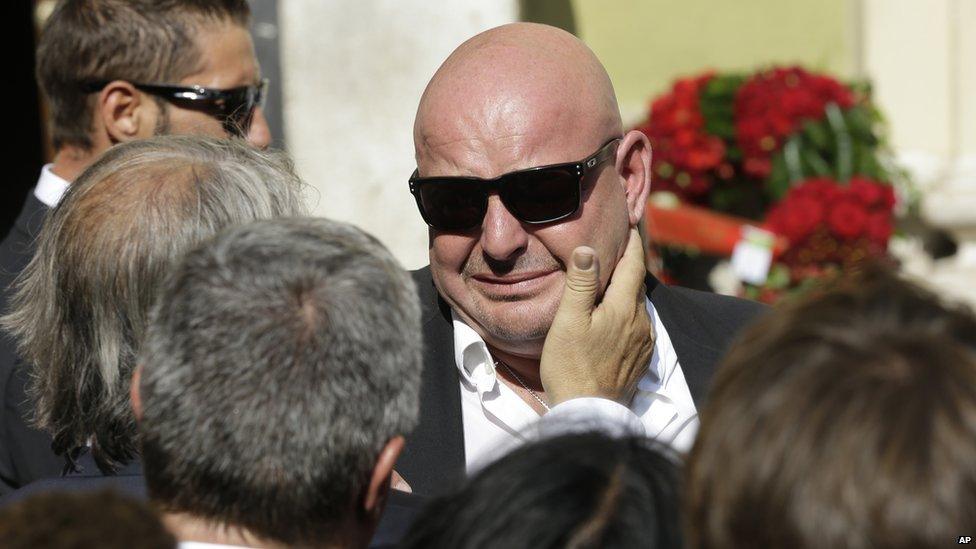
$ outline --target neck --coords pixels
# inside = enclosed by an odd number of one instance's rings
[[[287,544],[256,535],[246,528],[217,522],[185,513],[175,512],[163,512],[162,519],[164,525],[181,541],[188,541],[265,549],[284,549],[290,546]],[[368,541],[346,542],[348,536],[317,546],[323,549],[337,549],[355,547],[365,547]],[[357,541],[359,537],[353,536]]]
[[[54,174],[69,182],[73,182],[97,157],[103,151],[96,147],[88,150],[73,146],[66,146],[58,150],[51,169]]]
[[[286,547],[286,545],[264,539],[251,533],[247,529],[218,523],[183,513],[165,513],[162,518],[165,525],[180,541],[188,541],[269,549]]]
[[[488,344],[490,351],[495,358],[506,365],[514,371],[528,387],[534,391],[544,394],[544,389],[541,382],[540,371],[540,356],[529,356],[521,355],[500,349]]]

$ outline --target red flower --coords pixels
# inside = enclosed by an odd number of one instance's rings
[[[798,67],[775,68],[758,73],[740,87],[734,101],[736,140],[744,155],[743,170],[751,176],[763,178],[769,174],[760,160],[766,160],[781,147],[786,138],[797,130],[805,119],[817,120],[823,118],[827,103],[834,103],[843,109],[851,106],[855,103],[852,92],[835,80],[825,76],[810,73]]]
[[[802,196],[795,196],[782,211],[778,224],[781,232],[793,243],[799,243],[809,236],[824,219],[825,210],[821,202],[810,197]]]
[[[699,91],[712,77],[711,72],[697,77],[681,79],[675,82],[670,92],[653,99],[649,119],[639,129],[647,135],[653,149],[652,188],[674,192],[686,200],[695,201],[704,198],[712,186],[713,174],[724,162],[726,151],[725,144],[721,139],[704,132],[704,120],[699,107]]]
[[[867,230],[866,228],[867,237],[875,244],[883,249],[887,249],[888,243],[893,232],[892,220],[890,211],[878,211],[870,214],[867,219]]]
[[[873,208],[877,206],[884,206],[885,201],[885,187],[891,188],[863,177],[856,176],[852,177],[848,185],[849,192],[858,199],[861,204],[868,208]]]
[[[844,198],[832,206],[827,217],[828,225],[832,232],[838,236],[845,239],[855,239],[863,234],[867,223],[868,213],[864,206],[859,203],[855,200],[848,198]]]

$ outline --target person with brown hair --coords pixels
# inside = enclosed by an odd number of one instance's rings
[[[86,493],[41,493],[0,510],[0,545],[6,549],[71,549],[93,547],[104,549],[176,549],[178,545],[175,536],[168,531],[155,511],[147,504],[109,490]]]
[[[246,0],[61,0],[45,23],[37,49],[37,78],[49,105],[54,161],[43,167],[35,188],[29,193],[14,225],[0,245],[0,314],[7,313],[12,283],[34,254],[34,244],[47,211],[56,206],[72,181],[101,154],[114,145],[161,134],[198,134],[216,137],[241,137],[260,149],[269,146],[270,133],[260,105],[268,82],[262,80],[248,29],[250,11]],[[0,334],[0,495],[34,479],[59,473],[59,461],[51,458],[49,437],[28,427],[23,417],[24,394],[6,398],[16,362],[20,359],[8,334]]]
[[[932,293],[874,267],[826,291],[789,304],[752,327],[732,349],[717,374],[708,406],[703,411],[699,436],[688,461],[686,484],[686,538],[692,548],[790,547],[795,548],[944,547],[976,531],[976,325],[976,317],[961,306],[943,303]]]

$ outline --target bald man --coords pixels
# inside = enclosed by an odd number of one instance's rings
[[[504,447],[517,443],[525,429],[551,409],[573,408],[578,414],[626,414],[649,436],[660,438],[680,451],[689,450],[698,426],[698,415],[714,365],[734,334],[762,308],[750,302],[665,286],[646,273],[643,291],[633,291],[640,312],[651,325],[632,346],[653,345],[653,354],[642,377],[628,389],[602,390],[614,373],[597,363],[591,376],[540,370],[540,357],[559,304],[574,249],[585,245],[590,252],[576,267],[598,268],[598,291],[606,288],[642,215],[651,184],[651,151],[647,137],[636,131],[624,132],[612,84],[602,64],[580,40],[561,30],[543,25],[518,23],[495,28],[475,36],[456,49],[433,76],[420,101],[414,129],[417,169],[410,180],[410,190],[429,229],[430,266],[413,273],[424,302],[425,353],[420,424],[411,437],[396,469],[417,493],[437,492]]]

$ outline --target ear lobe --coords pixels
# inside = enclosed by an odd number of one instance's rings
[[[151,101],[145,101],[141,93],[129,82],[118,80],[109,83],[99,92],[96,105],[96,115],[101,121],[109,140],[113,144],[151,136],[152,128],[148,122],[148,114],[146,110],[151,105],[155,107]]]
[[[372,472],[363,501],[363,508],[367,515],[373,517],[377,520],[383,509],[390,489],[395,464],[405,444],[404,438],[398,435],[390,439],[380,452]]]
[[[632,130],[623,137],[617,149],[616,168],[624,186],[630,223],[632,227],[637,225],[642,219],[651,184],[651,166],[652,152],[648,138],[640,131]]]

